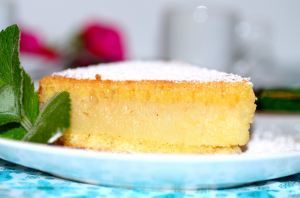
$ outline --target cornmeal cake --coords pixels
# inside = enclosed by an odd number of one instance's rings
[[[39,96],[42,104],[57,92],[66,91],[70,93],[72,103],[71,120],[71,126],[58,141],[62,144],[73,147],[120,152],[148,152],[171,153],[231,153],[240,152],[240,146],[247,144],[249,137],[249,128],[252,121],[255,109],[255,97],[251,84],[248,79],[233,75],[197,67],[182,63],[172,62],[151,62],[135,61],[106,64],[67,70],[45,77],[40,82]]]

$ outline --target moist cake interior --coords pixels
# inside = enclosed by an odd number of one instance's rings
[[[122,152],[196,153],[233,153],[240,152],[240,146],[247,144],[249,137],[249,130],[255,110],[255,98],[251,84],[248,79],[235,75],[205,69],[178,62],[153,62],[136,61],[108,64],[102,64],[85,68],[69,69],[43,78],[40,82],[39,96],[42,104],[57,92],[66,91],[70,93],[72,103],[71,126],[60,139],[60,143],[67,146],[99,150]]]

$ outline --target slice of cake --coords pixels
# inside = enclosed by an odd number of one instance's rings
[[[228,74],[175,62],[136,62],[102,64],[95,66],[66,70],[44,78],[40,82],[39,96],[42,104],[56,93],[62,91],[69,91],[72,100],[71,126],[58,141],[62,144],[73,147],[120,152],[148,152],[171,153],[229,153],[240,152],[240,146],[247,144],[249,137],[249,128],[252,121],[255,109],[255,96],[253,92],[252,85],[249,80],[232,74]]]

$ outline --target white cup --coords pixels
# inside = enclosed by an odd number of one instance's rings
[[[207,8],[204,6],[197,6],[199,7],[187,8],[174,8],[170,9],[167,15],[167,28],[165,36],[165,53],[166,58],[190,62],[198,65],[202,67],[206,67],[212,69],[216,69],[222,71],[228,71],[231,63],[232,63],[233,47],[232,43],[233,35],[233,30],[235,25],[236,19],[235,13],[233,11],[222,8],[212,7]]]

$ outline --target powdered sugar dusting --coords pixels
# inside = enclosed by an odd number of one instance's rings
[[[260,154],[264,155],[268,153],[274,153],[295,152],[300,152],[300,134],[295,132],[279,131],[281,130],[275,131],[258,129],[253,132],[252,137],[247,146],[247,150],[242,154]]]
[[[225,72],[219,72],[215,70],[210,70],[187,64],[188,63],[174,62],[152,61],[129,61],[127,62],[112,63],[106,64],[101,64],[87,67],[83,67],[74,69],[70,69],[60,72],[52,74],[55,76],[61,76],[69,78],[82,79],[96,79],[96,75],[100,75],[102,80],[107,80],[120,81],[131,80],[135,81],[146,80],[153,80],[178,81],[186,81],[209,82],[218,82],[222,81],[227,82],[238,82],[245,81],[249,82],[249,78],[243,78],[237,75],[224,73]]]

